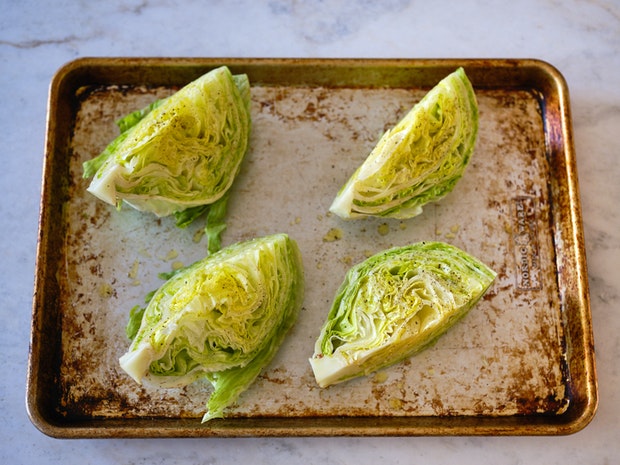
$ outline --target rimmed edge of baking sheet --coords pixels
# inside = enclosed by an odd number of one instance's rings
[[[284,59],[186,58],[82,58],[69,63],[59,70],[51,83],[49,97],[32,322],[26,396],[28,414],[36,427],[49,436],[66,438],[99,437],[312,436],[406,436],[429,435],[555,435],[575,433],[591,422],[597,407],[597,389],[584,241],[567,85],[559,71],[547,63],[537,60],[495,59],[440,59],[436,60],[394,59]],[[230,418],[200,426],[194,419],[155,418],[119,419],[66,418],[56,412],[53,387],[58,381],[58,374],[48,368],[59,365],[56,335],[59,330],[58,288],[55,265],[62,257],[56,218],[61,217],[64,199],[59,193],[66,192],[66,162],[60,154],[71,138],[71,128],[62,123],[73,120],[75,113],[74,101],[78,88],[84,85],[141,84],[147,81],[151,85],[173,85],[221,64],[226,64],[235,72],[247,72],[255,82],[287,82],[288,86],[300,84],[362,86],[372,83],[390,86],[390,77],[406,71],[416,85],[429,87],[457,66],[464,66],[476,88],[524,88],[537,92],[541,98],[548,159],[554,159],[551,190],[555,193],[551,225],[556,248],[562,249],[556,258],[564,328],[570,405],[558,415],[519,415],[508,417],[469,416],[419,417],[366,417]]]

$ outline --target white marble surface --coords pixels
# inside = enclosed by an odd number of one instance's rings
[[[0,463],[126,464],[315,463],[372,463],[547,464],[614,464],[620,462],[620,370],[619,262],[620,258],[620,174],[618,133],[620,117],[620,3],[610,0],[513,0],[509,1],[463,0],[458,2],[401,0],[272,1],[230,0],[109,0],[101,3],[81,0],[0,0],[0,190],[0,277],[0,311],[3,327],[0,343],[3,375],[0,379]],[[41,434],[27,419],[24,398],[48,84],[56,70],[69,60],[85,56],[351,57],[489,57],[538,58],[552,63],[563,73],[569,85],[583,209],[599,382],[599,410],[592,423],[579,433],[565,437],[309,438],[142,440],[55,440]]]

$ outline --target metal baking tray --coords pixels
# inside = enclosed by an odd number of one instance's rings
[[[27,388],[27,409],[32,422],[46,435],[65,438],[98,437],[524,435],[560,435],[576,432],[589,424],[597,408],[597,387],[583,233],[567,86],[559,71],[539,60],[273,59],[82,58],[65,65],[55,74],[50,89]],[[127,208],[117,211],[86,192],[80,164],[99,153],[116,134],[115,119],[175,90],[212,68],[226,64],[235,73],[247,73],[251,82],[253,127],[250,150],[232,190],[223,245],[265,234],[285,231],[300,244],[307,278],[306,300],[297,323],[274,360],[222,419],[200,424],[210,387],[205,382],[170,390],[140,387],[121,371],[117,360],[129,346],[124,331],[129,310],[163,282],[156,275],[203,257],[207,251],[198,226],[178,230],[171,219],[159,219]],[[316,385],[308,361],[335,292],[349,266],[381,249],[424,240],[441,240],[459,246],[496,269],[498,277],[486,296],[463,320],[427,351],[373,375],[323,389]],[[406,221],[384,220],[343,221],[327,212],[335,193],[382,135],[440,79],[462,65],[475,86],[480,109],[479,139],[470,165],[453,192],[440,202],[427,206],[421,216]]]

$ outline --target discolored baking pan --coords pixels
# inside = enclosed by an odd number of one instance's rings
[[[407,60],[84,58],[64,65],[54,77],[50,89],[26,403],[31,420],[45,434],[56,437],[121,437],[469,435],[556,435],[574,433],[589,424],[598,404],[583,234],[567,86],[557,69],[538,60]],[[115,119],[170,93],[209,70],[224,63],[235,73],[247,73],[251,82],[253,129],[250,149],[231,194],[224,245],[268,233],[285,232],[298,241],[304,260],[308,288],[300,318],[274,361],[222,420],[199,423],[210,391],[207,383],[198,382],[186,388],[163,390],[136,385],[117,365],[129,343],[124,332],[129,310],[162,283],[157,274],[201,258],[207,251],[198,226],[180,230],[170,221],[127,209],[118,211],[87,194],[80,163],[98,154],[116,134]],[[381,249],[424,240],[451,242],[484,261],[499,273],[496,282],[470,314],[427,351],[374,375],[323,389],[315,385],[308,359],[335,292],[349,266]],[[440,202],[426,207],[422,215],[407,221],[385,220],[343,221],[327,213],[335,193],[378,140],[379,136],[444,76],[462,65],[475,86],[480,109],[479,139],[470,165],[454,191]]]

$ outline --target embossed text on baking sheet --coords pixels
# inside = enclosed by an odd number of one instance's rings
[[[542,283],[540,276],[540,266],[539,247],[537,229],[537,218],[535,201],[534,197],[528,196],[518,196],[513,199],[513,217],[514,221],[513,232],[514,239],[513,243],[514,249],[516,268],[516,285],[519,290],[528,290],[541,289]]]

